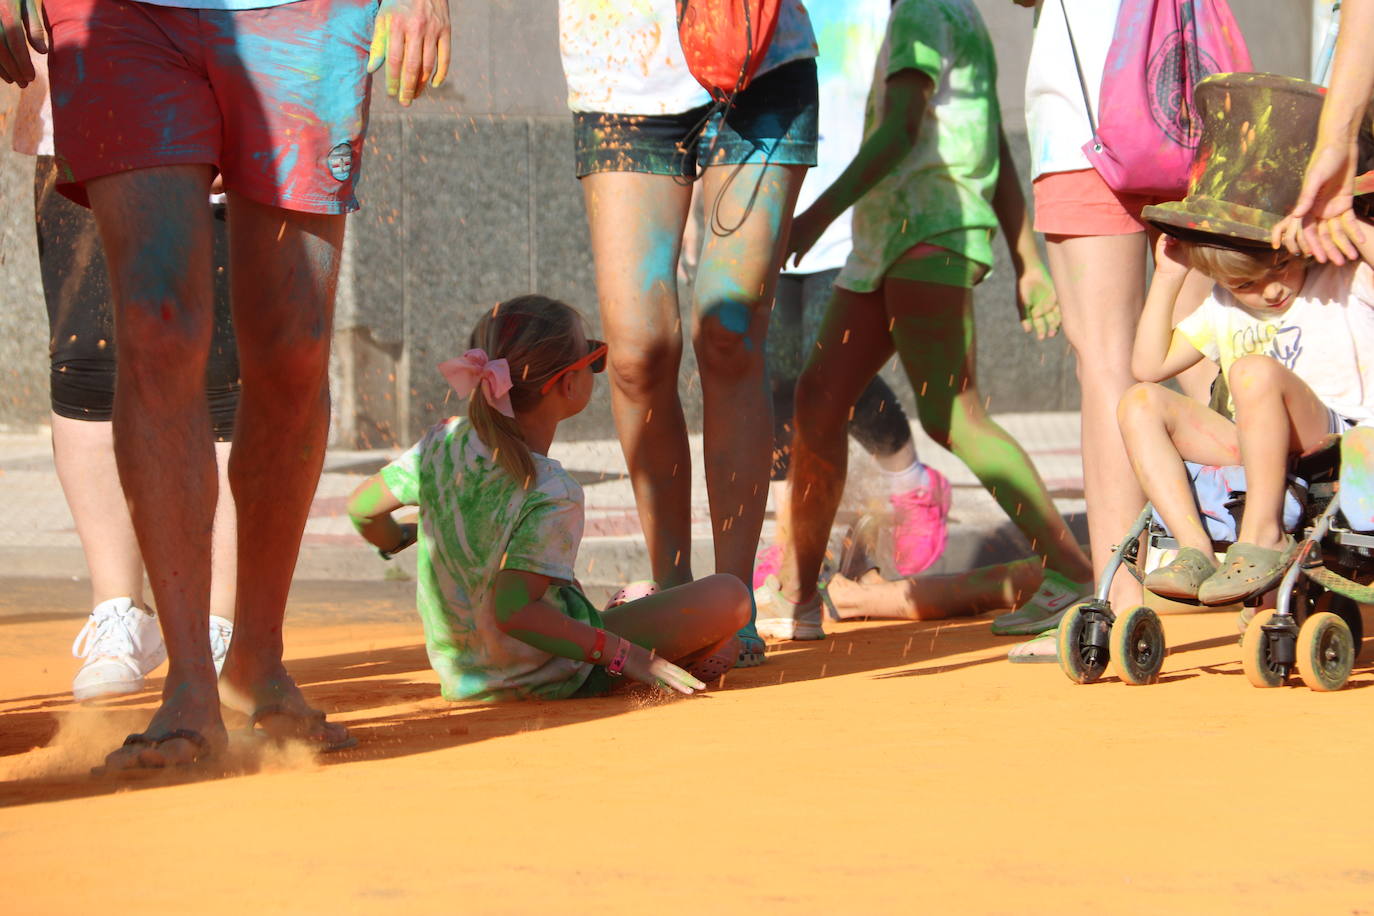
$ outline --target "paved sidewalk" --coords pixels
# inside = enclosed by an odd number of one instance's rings
[[[79,542],[53,467],[47,435],[0,434],[0,501],[8,508],[9,524],[0,528],[0,568],[11,576],[85,578],[86,570]],[[554,444],[553,453],[585,488],[588,522],[578,565],[579,577],[589,586],[608,586],[649,575],[643,537],[619,446],[613,439]],[[298,580],[382,580],[414,576],[413,551],[388,564],[354,534],[345,512],[346,499],[361,478],[382,466],[396,450],[351,451],[334,449],[329,452],[309,520],[296,575]],[[953,571],[1026,554],[1028,547],[996,504],[959,460],[915,431],[921,458],[947,475],[955,488],[949,547],[933,571]],[[997,420],[1026,447],[1058,504],[1085,542],[1077,413],[1002,414]],[[847,525],[863,510],[881,511],[886,505],[870,458],[851,444],[850,482],[833,541],[837,545]],[[693,569],[701,574],[712,570],[711,532],[698,437],[693,437]],[[773,524],[770,511],[763,537],[770,537]]]

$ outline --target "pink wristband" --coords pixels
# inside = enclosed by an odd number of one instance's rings
[[[610,676],[617,677],[621,676],[631,648],[630,641],[620,636],[617,649],[612,659],[607,666],[607,672]]]

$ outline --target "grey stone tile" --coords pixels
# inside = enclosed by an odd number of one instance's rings
[[[48,333],[45,307],[38,265],[33,209],[34,159],[10,152],[7,133],[0,149],[0,200],[10,205],[0,208],[0,299],[6,306],[0,309],[0,430],[26,431],[47,421],[49,413]]]
[[[490,85],[491,113],[514,115],[565,115],[567,94],[560,57],[558,25],[558,0],[489,0],[491,23]]]
[[[405,199],[404,194],[408,157],[403,141],[404,127],[402,119],[394,116],[372,117],[363,155],[363,178],[359,190],[361,209],[348,218],[350,266],[341,277],[352,285],[350,290],[340,289],[340,309],[337,324],[340,329],[355,327],[367,328],[373,339],[382,342],[399,343],[404,340]]]
[[[411,123],[407,145],[417,152],[407,162],[405,243],[407,258],[406,287],[410,407],[408,428],[412,438],[440,416],[449,391],[435,368],[438,363],[465,350],[467,337],[481,310],[530,287],[530,203],[529,132],[526,122],[485,119],[457,124],[447,119],[424,119]]]

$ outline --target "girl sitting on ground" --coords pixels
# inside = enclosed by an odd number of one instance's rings
[[[1135,339],[1131,370],[1141,382],[1127,391],[1118,410],[1122,435],[1139,483],[1181,547],[1174,561],[1148,574],[1143,585],[1158,595],[1216,605],[1232,603],[1274,587],[1293,558],[1298,544],[1282,527],[1281,513],[1290,458],[1316,449],[1330,435],[1374,419],[1374,229],[1366,224],[1358,247],[1363,260],[1341,266],[1316,264],[1285,251],[1239,250],[1179,241],[1163,235],[1156,246],[1156,270]],[[1208,465],[1244,465],[1249,493],[1237,537],[1219,567],[1191,491],[1184,459]],[[1206,358],[1219,362],[1228,385],[1234,422],[1200,403],[1159,385]],[[1194,312],[1173,327],[1172,308],[1190,268],[1214,279],[1213,294]]]
[[[604,694],[619,674],[690,695],[733,667],[741,647],[735,632],[749,621],[749,592],[734,575],[712,575],[599,613],[574,582],[574,565],[584,523],[583,490],[548,453],[559,422],[582,412],[592,396],[593,375],[605,369],[607,345],[586,338],[582,318],[570,305],[533,294],[506,301],[482,316],[472,336],[473,349],[439,367],[459,395],[468,397],[468,417],[452,417],[434,426],[414,447],[360,485],[349,501],[350,518],[361,535],[389,556],[419,539],[417,604],[425,632],[428,655],[446,699],[561,698]],[[420,506],[419,525],[398,525],[390,513],[404,505]]]
[[[990,37],[972,0],[899,0],[894,7],[869,103],[867,136],[850,166],[793,224],[789,250],[804,256],[829,223],[854,204],[852,253],[839,275],[820,334],[797,385],[792,467],[792,532],[778,576],[756,591],[759,633],[780,638],[822,638],[817,578],[846,477],[846,426],[857,397],[895,349],[916,392],[918,417],[927,433],[965,462],[1046,560],[1045,578],[1033,603],[1045,608],[1008,633],[1035,632],[1054,625],[1052,618],[1085,590],[1093,575],[1090,565],[1025,452],[987,413],[974,379],[974,326],[971,291],[992,265],[991,236],[1003,211],[1028,329],[1044,332],[1043,311],[1055,302],[1026,215],[1019,186],[999,124],[994,57]]]

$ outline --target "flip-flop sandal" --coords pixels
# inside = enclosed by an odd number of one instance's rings
[[[319,753],[330,753],[347,749],[358,745],[358,739],[350,734],[332,743],[326,736],[324,728],[327,723],[326,714],[320,710],[313,710],[305,714],[294,711],[281,704],[267,704],[254,711],[245,730],[252,737],[281,744],[293,740],[305,742]],[[258,727],[262,720],[276,716],[290,719],[294,723],[292,733],[275,735]]]
[[[213,759],[215,752],[208,739],[194,729],[180,728],[155,736],[145,733],[135,733],[127,736],[121,747],[155,748],[174,740],[185,740],[196,748],[191,759],[168,765],[155,765],[146,763],[139,757],[135,757],[133,766],[111,769],[104,765],[93,767],[90,772],[93,777],[131,778],[165,771],[196,766]]]
[[[1280,581],[1298,553],[1298,542],[1290,535],[1285,535],[1286,541],[1283,550],[1266,549],[1247,542],[1234,542],[1227,550],[1220,568],[1198,588],[1198,600],[1202,605],[1212,606],[1230,604],[1267,591]]]

